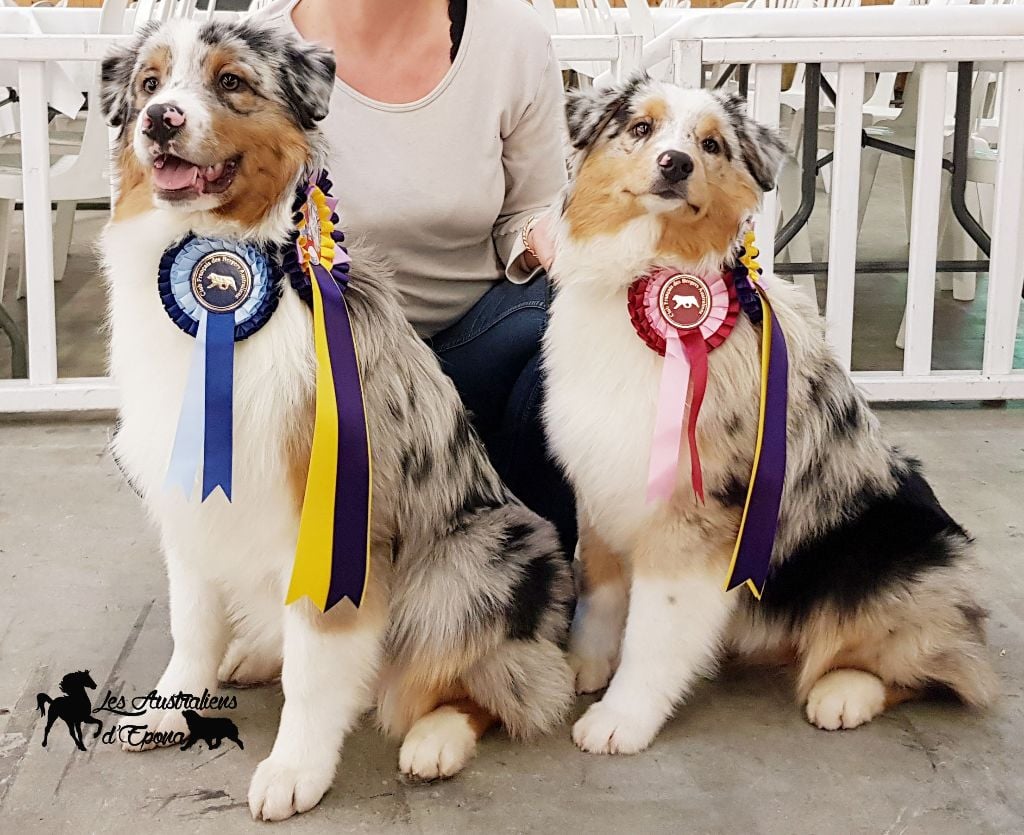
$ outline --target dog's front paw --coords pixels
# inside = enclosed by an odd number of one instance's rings
[[[468,717],[454,708],[447,706],[438,709],[417,721],[406,735],[401,748],[399,758],[400,770],[407,776],[423,780],[430,780],[450,777],[461,771],[475,753],[477,736],[470,724]]]
[[[581,750],[593,753],[610,754],[634,754],[648,747],[656,735],[660,725],[638,714],[642,709],[635,712],[626,712],[610,705],[604,700],[592,705],[573,727],[573,740]]]
[[[248,796],[249,809],[254,820],[275,821],[283,820],[295,814],[307,811],[317,805],[333,781],[333,768],[311,767],[305,764],[297,765],[270,756],[258,765],[251,781]]]
[[[824,730],[852,729],[871,720],[884,710],[886,698],[885,686],[880,679],[869,673],[858,670],[843,669],[831,672],[819,679],[810,691],[806,708],[806,714],[809,722]]]
[[[575,674],[576,690],[577,694],[586,694],[593,693],[605,688],[610,681],[613,671],[613,665],[610,659],[602,657],[586,657],[570,652],[568,659],[571,667]]]

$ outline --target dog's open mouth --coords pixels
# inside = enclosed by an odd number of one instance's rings
[[[232,183],[240,165],[241,157],[237,157],[208,166],[203,167],[184,159],[168,154],[162,154],[153,160],[153,183],[161,198],[170,200],[189,199],[206,194],[217,194],[226,191]]]

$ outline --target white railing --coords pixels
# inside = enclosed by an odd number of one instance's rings
[[[862,114],[865,73],[895,62],[917,64],[921,77],[915,154],[904,356],[902,371],[852,373],[857,383],[872,401],[1024,399],[1024,370],[1012,369],[1024,272],[1020,243],[1024,180],[1024,36],[894,37],[788,37],[679,40],[672,45],[673,75],[678,83],[692,87],[702,85],[704,65],[751,65],[751,113],[766,123],[778,124],[781,66],[790,63],[824,63],[838,66],[832,182],[844,185],[832,190],[829,223],[828,277],[825,334],[848,370],[852,352]],[[978,370],[932,371],[932,334],[940,210],[946,83],[946,74],[960,62],[971,62],[1002,73],[1002,94],[982,368]],[[763,265],[771,266],[776,228],[776,197],[770,194],[757,223]]]
[[[40,36],[0,35],[0,57],[18,62],[22,136],[21,148],[24,191],[28,379],[0,380],[0,413],[23,412],[102,410],[117,408],[118,396],[115,385],[108,377],[62,378],[58,376],[57,339],[49,181],[49,164],[45,73],[46,61],[98,61],[123,37],[91,35],[46,35]],[[555,52],[563,65],[570,61],[607,62],[615,77],[624,77],[637,68],[643,40],[638,36],[554,36]]]

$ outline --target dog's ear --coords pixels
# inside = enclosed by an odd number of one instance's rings
[[[787,153],[786,146],[778,132],[751,119],[747,113],[747,103],[741,96],[721,94],[719,99],[728,116],[737,138],[740,155],[752,177],[763,191],[768,192],[775,188],[778,174],[785,162]]]
[[[130,44],[114,47],[101,62],[100,104],[102,113],[109,126],[122,128],[129,121],[132,95],[132,79],[141,41],[137,37]]]
[[[288,43],[284,48],[283,59],[279,70],[281,91],[285,102],[303,129],[310,130],[327,115],[334,85],[336,65],[333,53],[325,48],[301,43],[296,40]]]
[[[567,94],[566,110],[570,141],[575,151],[583,151],[591,147],[602,134],[613,119],[628,112],[627,104],[640,87],[650,82],[650,78],[646,72],[639,72],[626,81],[603,89],[577,89]]]

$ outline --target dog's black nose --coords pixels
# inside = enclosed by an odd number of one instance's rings
[[[180,132],[186,121],[185,116],[178,106],[172,103],[151,104],[145,111],[142,118],[142,131],[145,136],[157,142],[166,143]]]
[[[669,150],[661,154],[657,161],[662,176],[670,182],[677,183],[687,179],[693,171],[694,165],[692,158],[684,152],[675,150]]]

